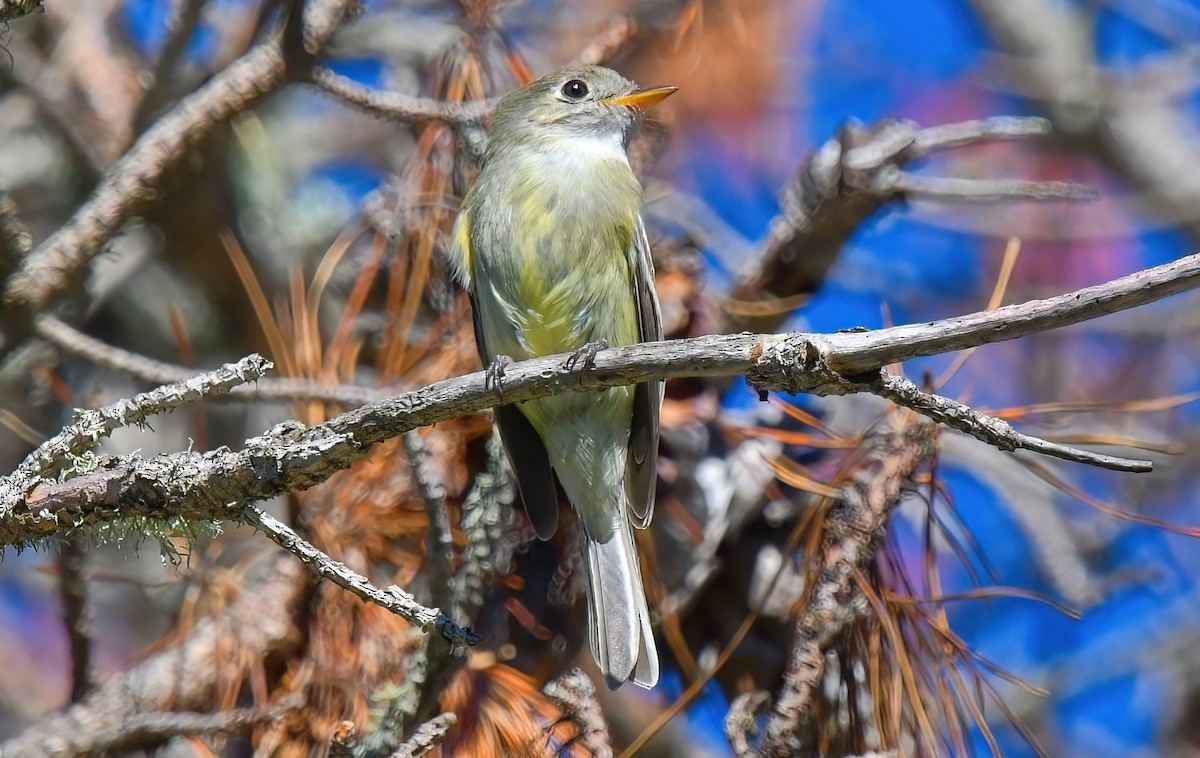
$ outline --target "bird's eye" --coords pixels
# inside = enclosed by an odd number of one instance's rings
[[[581,100],[589,95],[589,89],[587,84],[583,81],[579,79],[573,79],[568,81],[562,86],[561,91],[564,97],[576,101]]]

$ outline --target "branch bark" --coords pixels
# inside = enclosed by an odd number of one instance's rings
[[[25,258],[0,295],[0,359],[7,355],[32,334],[36,316],[51,307],[83,274],[104,243],[128,220],[154,200],[159,183],[195,146],[222,125],[289,81],[290,70],[298,64],[287,34],[282,31],[273,34],[159,119],[104,176],[89,200],[61,228]],[[317,56],[342,20],[356,4],[354,0],[316,0],[304,6],[305,18],[302,40],[304,58]]]
[[[1015,338],[1076,323],[1154,301],[1200,285],[1200,255],[1194,255],[1103,284],[1051,298],[935,322],[894,327],[874,332],[719,335],[660,343],[648,343],[599,352],[592,367],[569,367],[566,355],[527,360],[508,367],[501,387],[486,381],[483,371],[447,380],[342,414],[326,423],[307,428],[296,422],[285,423],[248,442],[241,451],[179,452],[147,459],[120,458],[101,461],[96,469],[61,483],[45,481],[0,500],[0,544],[24,543],[76,525],[94,524],[132,515],[161,518],[228,519],[245,518],[245,504],[313,486],[366,455],[372,445],[415,428],[501,404],[519,402],[560,392],[593,390],[663,378],[746,375],[754,388],[795,393],[844,394],[847,388],[830,377],[860,378],[891,363]]]

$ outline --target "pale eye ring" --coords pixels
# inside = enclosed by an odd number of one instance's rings
[[[571,79],[564,84],[561,88],[561,94],[570,101],[580,101],[587,97],[589,93],[589,87],[583,80],[577,79]]]

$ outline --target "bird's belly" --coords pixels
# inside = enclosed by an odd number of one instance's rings
[[[560,267],[553,262],[531,260],[529,266],[514,278],[501,278],[501,282],[517,282],[517,287],[497,285],[494,280],[478,280],[477,301],[490,359],[502,354],[517,360],[572,352],[603,338],[611,348],[639,342],[638,318],[627,267],[623,260],[610,263],[593,260]],[[552,426],[562,432],[574,426],[593,427],[598,420],[617,435],[627,437],[632,408],[631,388],[620,387],[597,393],[569,393],[520,404],[521,409],[543,437]]]

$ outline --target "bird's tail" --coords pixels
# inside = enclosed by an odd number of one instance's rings
[[[609,687],[614,689],[632,677],[635,684],[647,688],[653,688],[659,679],[659,661],[645,595],[643,589],[637,552],[626,508],[618,508],[613,532],[607,541],[599,542],[584,533],[588,572],[588,605],[591,649]]]

